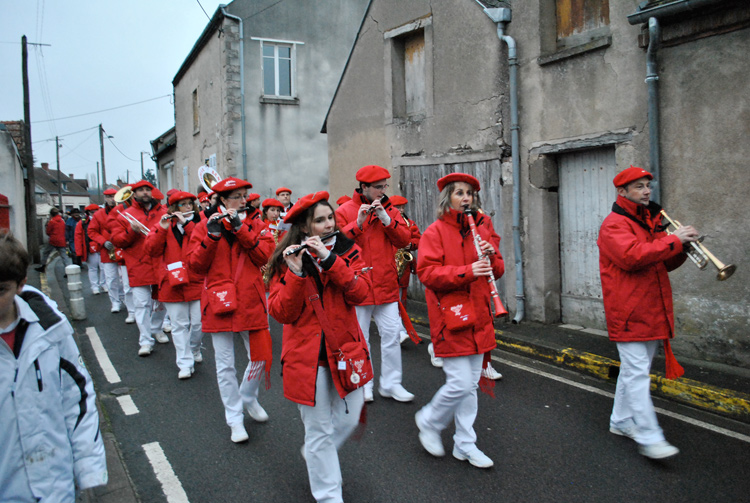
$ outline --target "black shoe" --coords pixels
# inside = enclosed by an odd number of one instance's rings
[[[67,279],[67,274],[65,274],[64,273],[63,278]]]
[[[42,266],[35,267],[35,269],[37,272],[44,273],[45,271],[46,266],[44,265],[40,265]]]

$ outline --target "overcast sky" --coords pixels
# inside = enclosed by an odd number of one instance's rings
[[[23,120],[22,53],[21,38],[25,34],[29,43],[43,43],[51,46],[29,46],[29,70],[32,137],[35,163],[48,162],[52,170],[56,167],[55,136],[60,136],[60,167],[62,172],[80,178],[96,175],[96,164],[100,159],[98,124],[102,124],[106,134],[114,137],[104,143],[107,182],[113,183],[118,176],[125,180],[129,169],[130,181],[141,179],[140,151],[151,152],[150,142],[173,126],[172,79],[209,21],[201,6],[211,17],[218,6],[229,1],[195,0],[0,0],[0,62],[2,87],[0,93],[0,121]],[[154,164],[147,155],[143,155],[144,167],[153,168]]]

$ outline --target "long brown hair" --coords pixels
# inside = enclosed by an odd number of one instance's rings
[[[286,248],[292,245],[299,244],[306,235],[302,230],[302,226],[311,227],[315,211],[319,205],[323,205],[327,207],[335,214],[334,210],[330,203],[326,200],[322,200],[305,210],[303,214],[298,217],[289,230],[278,244],[267,265],[271,268],[271,277],[281,272],[284,263],[283,252]],[[335,225],[334,230],[338,230],[338,225]]]

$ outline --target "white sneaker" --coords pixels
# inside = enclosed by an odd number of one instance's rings
[[[237,443],[248,441],[249,437],[245,428],[243,424],[237,424],[230,427],[232,432],[231,437],[232,442]]]
[[[392,398],[397,401],[402,402],[410,402],[414,399],[414,395],[406,390],[402,385],[398,384],[389,390],[387,390],[379,386],[378,391],[381,396],[387,398]]]
[[[461,452],[455,445],[452,453],[455,458],[462,461],[468,461],[472,465],[479,468],[489,468],[493,466],[494,462],[480,450],[476,448],[468,453]]]
[[[139,356],[144,356],[144,357],[149,355],[152,353],[153,347],[150,345],[141,345],[139,350],[138,353]]]
[[[642,455],[651,459],[664,459],[675,455],[679,453],[679,449],[665,440],[657,443],[648,445],[640,444],[638,446],[638,452]]]
[[[410,339],[410,338],[409,334],[405,331],[401,331],[400,334],[400,344],[402,344],[408,340]]]
[[[246,409],[251,418],[257,422],[264,422],[268,421],[269,417],[267,413],[259,403],[256,399],[250,406],[246,407]]]
[[[432,343],[431,342],[428,346],[428,354],[430,355],[431,363],[434,366],[438,368],[442,368],[443,366],[443,358],[439,357],[436,357],[434,353],[434,348]]]
[[[503,378],[502,374],[496,371],[492,366],[491,362],[488,362],[486,367],[482,369],[482,376],[488,379],[493,380],[499,380]]]
[[[367,404],[374,401],[373,390],[372,388],[366,387],[364,389],[364,400]]]
[[[135,323],[135,320],[134,313],[129,313],[125,321],[126,324],[131,324]]]
[[[121,306],[119,305],[113,305],[111,309],[111,313],[119,313],[121,310]]]
[[[106,293],[110,292],[109,291],[107,287],[105,286],[104,285],[101,289],[101,292]]]
[[[421,419],[422,411],[420,410],[415,415],[415,421],[419,431],[419,435],[418,437],[421,444],[428,453],[436,457],[443,457],[445,453],[440,433],[427,427],[426,425],[423,425]]]
[[[158,333],[154,334],[154,338],[160,343],[165,344],[169,342],[169,338],[165,333],[161,332],[156,332]]]
[[[162,330],[163,332],[168,334],[172,332],[172,328],[171,324],[165,324],[164,326],[163,324]]]
[[[98,295],[100,294],[100,290],[98,289],[93,289],[92,287],[92,294],[94,295]]]
[[[199,350],[193,352],[193,356],[195,364],[196,363],[202,363],[203,361],[203,359],[202,352]]]
[[[617,427],[611,424],[610,427],[609,432],[619,436],[623,436],[631,439],[635,439],[636,430],[635,426],[633,426],[622,428]]]
[[[186,368],[184,369],[180,369],[179,373],[178,374],[178,379],[185,380],[183,379],[188,379],[192,376],[193,372],[193,368]]]

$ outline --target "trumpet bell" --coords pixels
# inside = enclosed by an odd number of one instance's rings
[[[117,192],[114,196],[114,201],[118,204],[122,203],[128,200],[132,197],[133,193],[131,186],[125,186],[120,189]]]
[[[717,278],[719,281],[723,281],[729,278],[735,271],[737,267],[733,264],[729,264],[720,269]]]
[[[216,184],[222,180],[222,178],[216,170],[208,166],[201,166],[198,171],[199,180],[201,184],[207,192],[212,192],[212,187]]]

